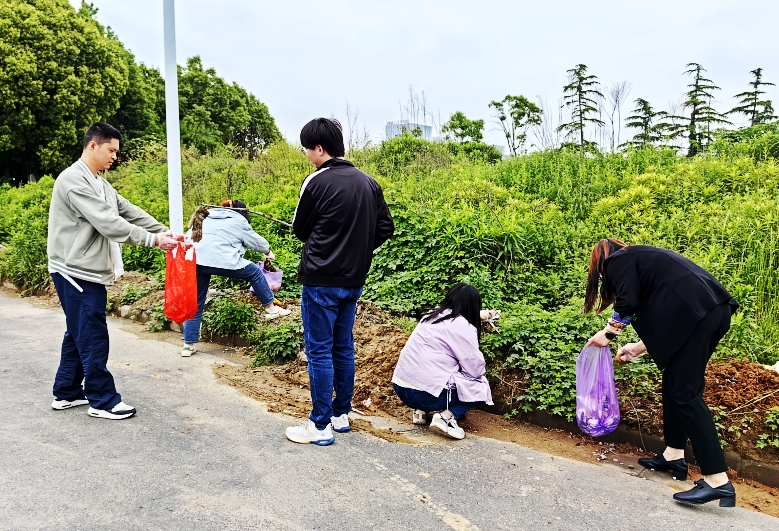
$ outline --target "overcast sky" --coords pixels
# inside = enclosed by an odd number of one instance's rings
[[[267,104],[284,136],[296,142],[300,128],[312,117],[334,115],[343,121],[346,102],[359,109],[359,125],[367,128],[375,140],[383,139],[385,122],[400,119],[399,103],[407,99],[410,86],[426,95],[429,111],[445,120],[453,112],[462,111],[470,118],[486,119],[488,141],[502,144],[502,135],[491,130],[489,102],[509,94],[543,98],[556,107],[568,69],[581,62],[605,84],[625,80],[633,85],[625,111],[632,110],[634,98],[643,97],[661,110],[680,98],[689,80],[682,74],[688,62],[698,62],[707,69],[709,77],[721,87],[715,107],[723,111],[735,106],[734,95],[747,89],[751,70],[762,66],[766,81],[779,82],[779,37],[766,25],[779,20],[779,3],[775,0],[656,0],[652,2],[543,0],[537,3],[513,0],[387,0],[383,1],[331,0],[324,1],[180,0],[176,2],[177,57],[180,65],[192,55],[201,55],[205,67],[214,67],[221,77],[238,83]],[[100,22],[111,27],[139,61],[164,69],[162,0],[94,0]],[[779,108],[779,90],[770,86],[769,95]]]

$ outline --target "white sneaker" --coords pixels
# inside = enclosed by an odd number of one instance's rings
[[[55,398],[51,405],[52,409],[57,410],[64,410],[70,408],[89,404],[89,401],[86,399],[78,399],[73,401],[61,400]]]
[[[194,353],[196,352],[196,346],[193,344],[186,344],[185,342],[184,346],[181,351],[181,356],[184,357],[189,357]]]
[[[121,402],[109,410],[97,409],[90,407],[88,411],[88,415],[94,417],[115,420],[119,420],[131,417],[136,413],[136,409],[122,402]]]
[[[346,432],[350,431],[350,424],[348,414],[343,414],[337,417],[335,416],[331,417],[331,423],[333,431],[340,433]]]
[[[463,429],[458,426],[456,421],[452,415],[448,419],[441,416],[451,412],[446,411],[445,412],[434,414],[429,429],[437,431],[448,437],[460,440],[465,437],[465,433]]]
[[[418,425],[423,425],[427,424],[428,413],[422,410],[414,410],[412,416],[412,420],[413,424]]]
[[[288,427],[285,433],[287,438],[294,442],[303,444],[312,443],[322,446],[328,445],[334,442],[335,438],[332,431],[332,425],[328,424],[323,430],[318,430],[313,421],[309,420],[307,422],[298,426]]]
[[[274,306],[265,309],[265,319],[274,319],[280,317],[286,316],[291,314],[291,310],[285,309],[274,305]]]

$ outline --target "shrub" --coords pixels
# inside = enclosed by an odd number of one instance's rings
[[[287,322],[275,323],[269,323],[262,327],[256,350],[254,365],[256,366],[268,363],[281,363],[296,356],[303,347],[304,343],[303,334],[303,325],[300,319]]]
[[[228,292],[214,300],[208,309],[203,313],[202,322],[202,329],[204,333],[215,334],[227,338],[241,338],[252,344],[256,343],[258,339],[256,320],[257,314],[254,306],[247,302],[233,302],[232,294]]]
[[[165,271],[166,263],[166,254],[158,248],[127,245],[122,245],[122,258],[125,271],[135,271],[150,275]]]
[[[40,290],[45,290],[49,287],[51,280],[48,270],[47,253],[46,225],[39,220],[22,224],[9,243],[8,249],[0,258],[0,277],[6,277],[17,287],[22,291],[22,295],[30,294]]]

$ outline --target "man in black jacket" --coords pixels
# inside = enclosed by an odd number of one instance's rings
[[[348,416],[353,395],[355,369],[353,327],[356,307],[371,264],[373,252],[394,233],[394,225],[380,186],[376,181],[343,158],[345,152],[340,124],[335,120],[317,118],[305,125],[299,136],[307,157],[318,169],[303,182],[293,221],[293,233],[305,243],[298,269],[298,278],[302,285],[301,307],[313,409],[307,423],[286,429],[286,437],[295,442],[328,445],[335,441],[333,432],[347,432],[350,428]]]

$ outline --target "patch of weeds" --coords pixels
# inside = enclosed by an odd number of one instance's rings
[[[766,417],[764,423],[765,427],[769,430],[769,433],[761,433],[758,437],[756,447],[760,449],[767,448],[779,448],[779,406],[776,406],[766,410]]]
[[[231,338],[239,337],[255,345],[258,341],[257,322],[257,313],[254,306],[247,302],[235,302],[228,296],[215,298],[208,310],[203,313],[202,326],[203,332]]]
[[[278,324],[269,324],[261,328],[259,343],[256,348],[257,353],[254,362],[254,366],[258,366],[273,363],[281,363],[296,356],[304,344],[302,320],[295,320],[287,322],[282,322]]]
[[[413,332],[419,322],[409,317],[400,316],[398,317],[392,317],[389,319],[389,323],[401,329],[405,334],[409,335]]]
[[[110,312],[114,310],[116,306],[117,301],[117,297],[111,293],[108,293],[107,296],[106,308],[106,312]]]
[[[150,320],[147,325],[150,332],[157,332],[166,328],[168,324],[172,322],[164,313],[164,301],[161,301],[152,305],[147,312],[150,316]]]
[[[126,285],[123,290],[120,299],[121,305],[129,305],[134,303],[146,295],[151,291],[152,287],[139,287],[131,285]]]
[[[724,448],[728,443],[725,439],[723,435],[727,429],[723,421],[727,418],[726,408],[723,406],[709,406],[719,437],[720,445]]]
[[[626,395],[632,397],[640,397],[648,399],[655,399],[658,393],[662,376],[660,371],[649,355],[644,355],[634,362],[622,364],[614,363],[615,373],[615,382],[620,383],[620,391]]]
[[[732,440],[740,438],[749,428],[755,419],[747,413],[751,412],[743,412],[729,411],[723,406],[710,406],[709,408],[712,414],[719,436],[721,446],[724,447],[728,444],[726,437]]]

